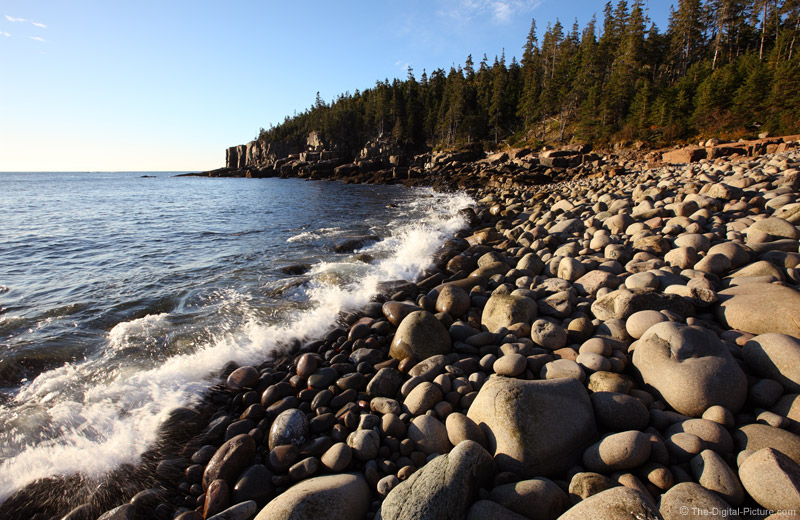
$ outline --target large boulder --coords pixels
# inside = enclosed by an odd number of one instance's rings
[[[549,476],[561,473],[577,463],[584,448],[594,440],[597,432],[592,405],[586,390],[580,382],[571,378],[529,381],[502,377],[495,377],[488,380],[481,388],[467,415],[485,431],[490,450],[501,469],[514,472],[524,477]]]
[[[753,334],[780,333],[800,338],[800,292],[794,289],[776,284],[752,283],[735,286],[718,292],[718,303],[715,309],[718,319],[724,324],[731,328],[749,332]]]
[[[713,510],[722,511],[730,510],[731,506],[715,493],[694,482],[682,482],[674,486],[660,497],[659,509],[665,520],[705,520],[710,515],[706,512]],[[689,508],[689,504],[694,507]]]
[[[413,311],[402,320],[392,341],[389,354],[392,358],[401,360],[410,357],[420,361],[439,354],[448,354],[451,350],[451,342],[449,332],[439,320],[432,314],[426,311]]]
[[[558,520],[661,520],[662,518],[657,508],[650,498],[641,492],[624,486],[619,486],[596,494],[580,502],[561,515]]]
[[[723,343],[710,331],[701,327],[685,325],[673,322],[663,322],[651,326],[638,342],[633,353],[633,364],[638,370],[644,382],[656,389],[671,407],[680,413],[692,417],[699,417],[709,406],[720,405],[735,413],[741,408],[747,395],[747,381],[744,373]]]
[[[767,333],[755,337],[746,343],[743,349],[743,356],[748,365],[760,376],[775,380],[782,384],[788,392],[800,392],[800,339],[783,334],[773,333]]]
[[[764,448],[746,458],[739,468],[739,475],[743,485],[752,498],[764,508],[772,510],[789,510],[800,511],[800,465],[779,451],[771,448]]]
[[[535,301],[527,297],[517,295],[503,294],[493,294],[486,303],[483,310],[481,321],[484,326],[491,332],[495,332],[503,327],[508,327],[513,324],[523,322],[529,324],[537,317],[537,305]]]
[[[356,518],[363,518],[369,508],[370,488],[363,476],[355,474],[336,474],[307,479],[295,485],[276,497],[259,512],[254,520],[304,520],[312,518],[316,520],[350,520]]]
[[[779,451],[788,457],[792,459],[795,463],[800,464],[800,436],[794,434],[788,431],[770,426],[765,424],[748,424],[734,431],[732,436],[738,450],[741,451],[748,450],[755,451],[767,448],[772,448]]]
[[[653,310],[657,311],[668,310],[676,313],[684,317],[690,317],[695,315],[695,310],[690,300],[678,295],[661,293],[654,290],[638,289],[633,291],[626,289],[618,289],[618,290],[610,292],[599,298],[591,305],[591,310],[595,317],[601,320],[620,319],[625,320],[634,313],[645,310]]]
[[[414,473],[406,480],[397,486],[388,494],[375,518],[379,520],[403,520],[412,518],[418,520],[463,519],[475,499],[478,489],[493,473],[493,463],[491,455],[476,442],[467,440],[462,442],[448,454],[440,455]],[[350,518],[361,518],[355,515]]]

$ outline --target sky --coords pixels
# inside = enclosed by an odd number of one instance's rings
[[[605,0],[372,0],[279,2],[270,0],[184,1],[3,0],[0,4],[0,171],[204,171],[224,166],[225,148],[253,140],[259,131],[313,105],[317,91],[328,102],[341,93],[370,88],[380,79],[405,78],[410,65],[418,79],[421,72],[462,64],[470,53],[477,63],[485,52],[491,60],[502,52],[519,59],[532,19],[536,19],[539,37],[558,18],[568,29],[576,18],[582,28],[594,13],[600,21]],[[650,16],[663,33],[670,3],[666,0],[648,0]]]

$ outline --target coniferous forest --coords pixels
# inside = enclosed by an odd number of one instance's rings
[[[576,22],[568,26],[558,20],[543,27],[533,19],[520,60],[503,55],[493,58],[468,56],[462,66],[423,72],[417,77],[410,67],[406,80],[379,81],[370,89],[341,94],[329,104],[320,97],[304,112],[260,132],[259,140],[303,142],[310,131],[319,131],[334,144],[348,150],[380,135],[389,138],[399,147],[409,151],[425,147],[452,148],[478,143],[486,146],[551,144],[573,140],[601,144],[642,141],[656,147],[707,137],[738,138],[768,131],[774,134],[800,133],[800,0],[680,0],[672,6],[666,31],[649,21],[643,0],[607,2],[599,20],[596,15],[584,28]]]

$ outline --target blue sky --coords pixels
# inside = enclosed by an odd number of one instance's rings
[[[275,2],[271,1],[107,1],[5,0],[0,5],[0,171],[27,171],[206,170],[224,166],[224,148],[252,140],[259,130],[311,105],[318,90],[326,101],[343,92],[369,88],[378,79],[404,77],[410,64],[416,73],[462,63],[470,53],[477,63],[485,52],[491,60],[505,49],[506,57],[519,56],[532,19],[536,18],[540,38],[547,24],[558,18],[569,28],[576,17],[582,27],[595,12],[601,20],[604,0],[424,0]],[[664,31],[670,1],[649,0],[651,18]]]

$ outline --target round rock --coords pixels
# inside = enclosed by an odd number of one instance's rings
[[[645,383],[654,387],[674,410],[687,416],[698,417],[710,406],[721,405],[736,413],[743,406],[747,393],[747,381],[744,373],[722,342],[710,331],[701,327],[689,326],[673,322],[664,322],[651,326],[638,342],[633,354],[633,364],[639,371]]]
[[[449,333],[442,323],[433,315],[426,311],[414,311],[407,315],[399,325],[391,345],[389,354],[392,358],[401,360],[410,357],[421,361],[435,355],[448,354],[451,350],[451,342]]]

